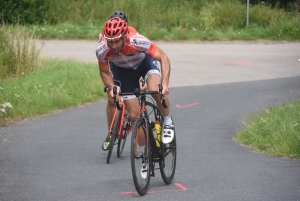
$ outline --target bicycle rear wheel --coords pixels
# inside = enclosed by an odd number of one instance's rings
[[[163,180],[167,185],[171,183],[173,179],[175,174],[176,164],[177,149],[176,146],[176,138],[175,127],[174,130],[174,138],[172,142],[168,144],[163,144],[161,141],[161,152],[163,156],[161,160],[159,162],[161,175]]]
[[[138,193],[142,196],[146,194],[148,189],[150,180],[151,156],[149,137],[149,130],[147,121],[143,118],[139,118],[135,123],[133,127],[131,141],[131,166],[133,179],[135,187]],[[141,141],[142,141],[141,137],[145,136],[145,141],[143,144]],[[139,144],[139,139],[140,141],[140,145]]]
[[[129,113],[127,113],[126,118],[125,116],[124,121],[122,133],[122,138],[119,138],[118,143],[117,153],[117,157],[119,157],[120,158],[124,148],[128,133],[127,132],[129,131],[130,127]]]
[[[116,137],[119,132],[119,126],[120,116],[121,112],[119,110],[116,115],[115,120],[113,125],[112,134],[110,141],[110,143],[108,151],[107,159],[107,163],[109,163],[113,148],[115,143]]]

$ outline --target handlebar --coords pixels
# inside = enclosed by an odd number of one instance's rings
[[[159,84],[158,87],[159,87],[159,91],[142,91],[138,88],[137,88],[132,92],[120,92],[119,94],[120,96],[131,95],[135,95],[137,97],[146,95],[151,94],[159,94],[161,103],[162,104],[164,108],[166,108],[168,107],[165,102],[165,99],[162,98],[162,92],[163,88],[161,84]],[[119,109],[117,110],[121,110],[121,106],[120,106],[119,102],[116,97],[117,97],[117,86],[115,86],[113,87],[114,101],[114,105]],[[107,92],[109,88],[106,85],[104,88],[104,92]],[[141,80],[143,86],[145,83],[145,81],[143,80]]]
[[[135,95],[137,97],[150,94],[159,94],[161,102],[161,103],[165,109],[166,108],[168,107],[165,102],[165,99],[162,99],[162,90],[163,88],[161,84],[157,85],[159,86],[159,91],[142,91],[138,88],[135,89],[134,92],[122,92],[119,94],[120,96],[131,95]],[[144,84],[144,81],[142,81],[142,84]]]

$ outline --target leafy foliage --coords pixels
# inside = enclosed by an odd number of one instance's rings
[[[1,0],[0,3],[0,13],[3,20],[7,23],[13,23],[17,22],[21,24],[26,23],[32,24],[37,23],[43,23],[44,17],[44,15],[46,11],[47,5],[45,4],[46,0]]]

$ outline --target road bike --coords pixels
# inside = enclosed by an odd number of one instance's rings
[[[113,87],[114,99],[114,103],[116,107],[109,130],[110,135],[111,133],[110,144],[108,148],[107,163],[109,163],[114,146],[115,145],[117,145],[117,157],[120,158],[124,148],[127,137],[127,136],[130,132],[131,128],[129,114],[126,110],[126,108],[123,100],[121,96],[117,101],[116,97],[117,91],[117,87]],[[108,89],[106,86],[104,90],[105,93]],[[118,140],[117,142],[115,141]]]
[[[177,150],[176,149],[176,140],[175,127],[174,130],[174,140],[168,144],[163,144],[160,139],[157,139],[155,135],[156,132],[153,124],[158,122],[161,129],[163,125],[163,116],[160,112],[153,98],[147,95],[154,94],[159,94],[162,101],[163,106],[167,107],[162,97],[162,86],[159,84],[159,91],[141,91],[138,87],[134,92],[124,93],[121,92],[120,95],[134,95],[139,98],[140,104],[140,118],[136,120],[136,121],[132,128],[131,145],[131,166],[133,179],[136,190],[142,196],[146,194],[148,190],[150,181],[150,176],[155,177],[155,171],[153,170],[159,169],[163,180],[167,185],[171,183],[175,174]],[[157,163],[159,164],[159,168],[155,168]]]

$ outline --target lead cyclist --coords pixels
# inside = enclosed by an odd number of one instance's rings
[[[110,96],[108,94],[108,97],[106,109],[107,120],[108,130],[108,134],[104,141],[102,145],[102,149],[105,151],[107,151],[110,143],[110,138],[111,136],[109,132],[109,128],[111,124],[112,119],[114,114],[115,108],[114,103],[114,99]],[[118,71],[111,63],[110,61],[109,63],[111,75],[113,77],[115,85],[120,89],[120,85]],[[116,11],[111,14],[110,19],[116,17],[118,17],[124,20],[128,23],[128,18],[124,12],[122,11]],[[135,28],[128,26],[128,32],[133,34],[137,34],[138,33]],[[99,42],[100,44],[102,40],[105,40],[100,31],[99,36]],[[128,99],[136,97],[134,96],[126,96],[128,97],[124,97],[124,99]],[[145,89],[147,87],[145,86],[140,86],[141,89]]]
[[[109,96],[113,97],[112,89],[115,84],[111,74],[109,66],[115,70],[117,70],[119,78],[122,84],[121,87],[121,92],[132,92],[134,89],[139,87],[139,80],[141,75],[146,82],[149,90],[158,90],[158,84],[162,83],[163,89],[163,99],[165,99],[167,105],[170,105],[168,96],[169,92],[168,88],[170,73],[170,62],[168,56],[154,43],[144,36],[137,33],[131,33],[127,30],[129,29],[126,21],[118,17],[113,17],[106,22],[101,33],[102,34],[102,38],[96,49],[96,54],[98,61],[100,71],[100,75],[104,84],[109,88]],[[164,118],[164,122],[162,136],[162,143],[170,143],[174,138],[174,127],[171,115],[170,114],[170,107],[166,108],[162,107],[159,95],[153,95],[154,98]],[[123,101],[129,113],[132,125],[139,118],[140,110],[138,99],[135,97]],[[156,61],[160,61],[161,73]]]

